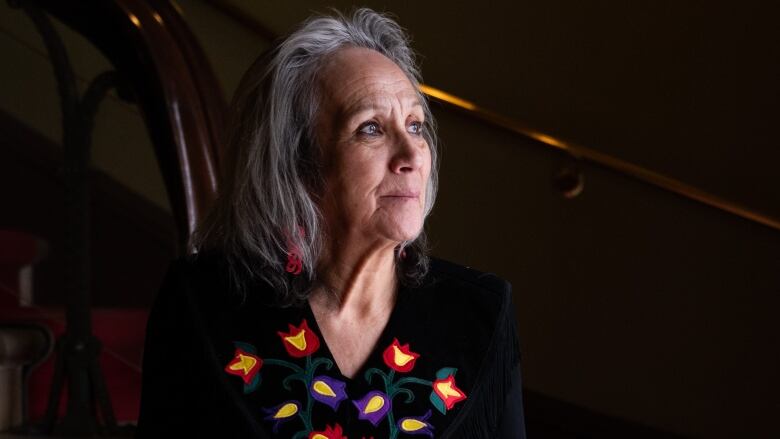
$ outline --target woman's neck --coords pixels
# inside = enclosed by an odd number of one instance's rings
[[[328,313],[344,316],[369,316],[392,308],[395,302],[395,292],[397,286],[395,264],[395,245],[387,243],[362,248],[336,243],[326,250],[328,250],[318,266],[322,286],[316,289],[311,299]]]

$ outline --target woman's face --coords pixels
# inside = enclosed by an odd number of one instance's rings
[[[334,242],[341,242],[347,237],[370,243],[390,242],[394,244],[415,238],[422,228],[425,206],[426,187],[431,169],[431,157],[429,147],[422,134],[424,113],[415,88],[400,69],[386,57],[372,50],[360,48],[347,48],[338,51],[329,58],[320,74],[322,98],[317,120],[316,133],[323,150],[323,171],[325,183],[321,208]]]

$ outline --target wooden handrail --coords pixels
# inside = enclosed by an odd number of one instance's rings
[[[221,140],[227,106],[218,82],[200,46],[179,13],[170,2],[162,0],[81,0],[77,2],[64,2],[60,0],[32,0],[39,6],[85,37],[109,59],[131,91],[131,97],[141,108],[164,178],[178,232],[179,249],[181,253],[189,251],[188,240],[195,227],[208,210],[216,195],[218,167],[221,151]]]

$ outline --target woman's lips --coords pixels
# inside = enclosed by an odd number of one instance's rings
[[[381,198],[402,199],[418,199],[419,197],[419,193],[410,191],[408,192],[399,192],[382,195]]]

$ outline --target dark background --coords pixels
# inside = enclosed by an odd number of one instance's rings
[[[525,386],[532,391],[630,422],[689,437],[778,437],[780,406],[780,329],[776,315],[780,302],[780,232],[589,162],[582,161],[440,105],[435,105],[443,151],[440,198],[428,225],[434,254],[506,277],[513,283],[523,352]],[[413,37],[413,45],[420,54],[426,83],[554,136],[569,140],[678,180],[753,211],[780,219],[780,186],[777,182],[780,153],[777,137],[780,62],[778,14],[772,2],[655,1],[371,2],[365,5],[393,13]],[[95,302],[101,306],[148,307],[175,247],[165,189],[138,109],[113,96],[100,108],[95,131]],[[36,298],[45,305],[61,302],[57,287],[61,226],[55,151],[60,137],[55,83],[43,44],[28,19],[4,5],[0,7],[0,48],[6,61],[0,72],[0,108],[6,116],[0,164],[0,227],[24,229],[45,237],[51,243],[51,257],[37,268]],[[284,34],[313,11],[350,8],[350,3],[181,0],[178,4],[212,63],[228,98],[245,68],[271,43],[268,37],[234,19],[220,4],[237,8],[269,34]],[[107,61],[84,39],[59,25],[82,85],[108,66]],[[556,173],[575,165],[584,175],[584,192],[572,199],[564,198],[553,183]]]

